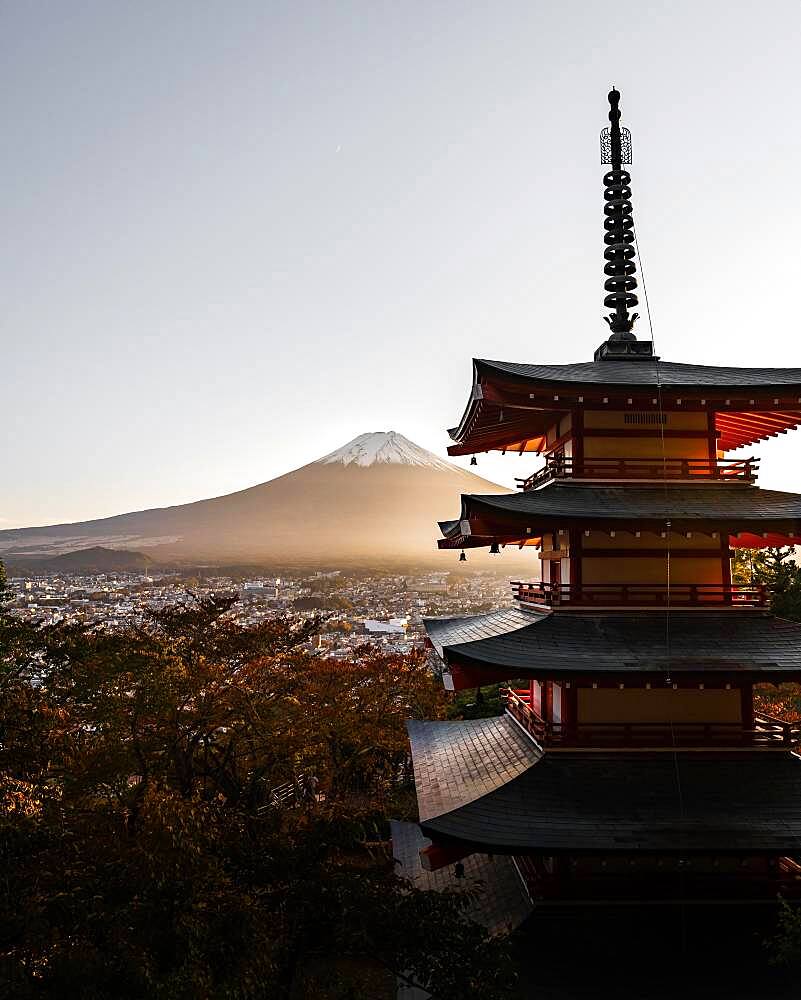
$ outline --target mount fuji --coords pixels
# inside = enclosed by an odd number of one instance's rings
[[[229,495],[177,506],[130,513],[79,523],[0,531],[0,558],[12,565],[45,559],[97,546],[143,552],[156,564],[205,563],[224,564],[345,565],[416,563],[455,569],[456,553],[437,551],[438,521],[458,511],[460,493],[501,493],[507,490],[454,465],[392,431],[363,434],[320,459],[270,481]],[[471,553],[470,560],[484,563],[478,553]]]

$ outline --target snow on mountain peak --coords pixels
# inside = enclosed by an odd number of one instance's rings
[[[397,464],[429,467],[445,471],[453,471],[454,466],[394,431],[366,433],[358,436],[343,446],[318,460],[318,464],[331,464],[354,465],[365,467],[377,464]]]

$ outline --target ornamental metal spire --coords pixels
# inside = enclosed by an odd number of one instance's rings
[[[605,254],[604,305],[613,311],[604,318],[611,330],[611,336],[596,352],[596,360],[611,356],[620,357],[640,357],[652,356],[652,344],[638,341],[631,331],[639,315],[630,311],[639,304],[636,294],[634,227],[631,199],[630,173],[622,167],[632,163],[631,135],[628,129],[620,126],[620,93],[614,88],[608,93],[610,126],[603,129],[600,138],[602,164],[609,164],[612,168],[604,174]]]
[[[639,303],[634,291],[637,286],[634,259],[635,255],[630,180],[630,173],[622,167],[631,163],[631,136],[628,129],[620,127],[619,92],[613,88],[608,95],[610,109],[608,117],[611,125],[601,131],[601,162],[613,168],[604,175],[605,223],[605,279],[604,286],[607,293],[603,304],[614,311],[604,318],[613,333],[609,340],[618,341],[636,340],[631,331],[638,314],[630,315],[629,310]]]

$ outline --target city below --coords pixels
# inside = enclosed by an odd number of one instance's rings
[[[225,575],[218,569],[219,575],[189,575],[178,573],[43,574],[38,576],[10,577],[13,614],[35,624],[75,623],[112,629],[141,624],[151,612],[208,595],[237,595],[232,614],[240,624],[256,624],[277,616],[302,621],[319,614],[324,621],[312,644],[322,655],[346,659],[368,641],[386,652],[404,654],[425,645],[422,618],[479,613],[512,601],[507,575],[483,571],[467,575],[432,573],[417,575],[371,575],[342,570],[273,576]]]

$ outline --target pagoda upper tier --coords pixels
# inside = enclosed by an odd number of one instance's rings
[[[468,403],[459,425],[448,432],[455,443],[447,449],[452,456],[493,450],[548,453],[567,430],[565,424],[571,417],[575,426],[585,413],[593,415],[585,423],[592,432],[599,413],[625,412],[643,423],[651,418],[656,428],[660,413],[667,417],[664,429],[668,439],[681,428],[680,414],[694,414],[691,430],[709,430],[721,452],[747,446],[793,428],[801,422],[801,368],[734,368],[664,362],[648,354],[562,365],[521,364],[475,358],[473,384]],[[650,347],[650,343],[638,341],[633,345]]]

